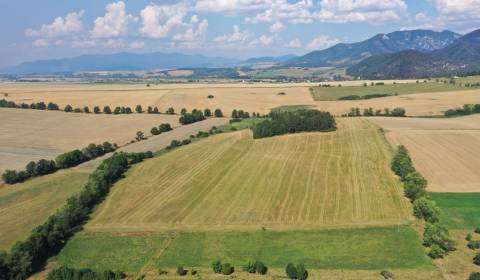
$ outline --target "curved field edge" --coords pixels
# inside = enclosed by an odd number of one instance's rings
[[[310,269],[380,270],[385,269],[403,269],[434,270],[435,266],[425,255],[416,232],[409,226],[393,226],[389,227],[377,227],[303,231],[262,231],[188,232],[113,234],[109,233],[85,233],[78,235],[70,241],[57,257],[56,261],[78,268],[87,267],[98,270],[119,269],[130,273],[156,271],[160,268],[174,268],[180,265],[191,267],[209,267],[212,261],[219,259],[230,262],[238,267],[250,258],[262,260],[271,268],[281,268],[290,262],[303,262]]]
[[[411,220],[411,209],[408,202],[403,198],[401,185],[390,169],[391,150],[380,132],[374,125],[363,119],[338,119],[339,131],[328,133],[304,133],[257,140],[253,140],[249,130],[214,136],[181,148],[134,167],[127,174],[125,179],[116,184],[106,201],[99,207],[86,227],[90,231],[122,230],[126,231],[176,229],[202,229],[227,227],[233,229],[257,228],[261,226],[285,228],[301,226],[306,227],[404,224]]]
[[[20,183],[13,186],[5,186],[0,189],[0,250],[8,250],[16,241],[25,239],[35,227],[41,224],[52,214],[58,209],[64,205],[67,198],[80,191],[87,180],[89,172],[71,169],[69,170],[62,170],[52,174],[31,179],[23,183]]]

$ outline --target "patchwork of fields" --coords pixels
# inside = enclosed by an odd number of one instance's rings
[[[300,226],[308,227],[399,224],[410,220],[411,214],[408,201],[403,198],[400,182],[389,169],[391,150],[376,127],[361,119],[341,119],[338,131],[330,133],[308,133],[253,140],[250,131],[223,134],[200,141],[134,167],[128,173],[127,178],[117,184],[107,199],[94,215],[92,221],[85,226],[89,230],[124,230],[128,231],[170,229],[257,228],[261,226],[285,228]]]

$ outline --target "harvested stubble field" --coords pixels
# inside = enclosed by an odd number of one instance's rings
[[[450,119],[398,118],[372,118],[370,119],[387,131],[386,136],[392,146],[405,145],[410,152],[415,166],[419,172],[423,174],[429,182],[428,190],[436,192],[480,192],[480,174],[477,169],[480,164],[480,115],[469,116]]]
[[[370,225],[383,225],[405,223],[412,217],[409,203],[403,198],[401,185],[390,169],[391,150],[378,129],[367,121],[360,119],[338,119],[339,131],[328,133],[306,133],[282,136],[253,141],[251,132],[247,130],[219,135],[197,142],[136,166],[127,173],[127,177],[116,185],[107,199],[95,213],[91,222],[86,226],[88,230],[110,231],[115,230],[127,231],[173,229],[258,228],[264,226],[280,228]]]
[[[87,180],[88,172],[76,170],[63,170],[52,174],[36,178],[11,186],[0,187],[0,250],[8,250],[16,241],[25,239],[33,229],[42,223],[59,208],[65,204],[66,199],[75,193],[81,190]]]
[[[129,142],[135,138],[135,133],[140,130],[148,135],[151,128],[162,123],[169,123],[174,127],[178,126],[178,116],[137,114],[125,115],[103,115],[42,111],[26,109],[16,109],[0,108],[0,115],[1,124],[0,129],[0,172],[6,169],[18,169],[23,168],[30,161],[44,158],[51,159],[61,153],[75,149],[80,149],[91,143],[99,144],[107,141],[121,145]]]
[[[59,104],[62,108],[68,104],[77,107],[89,106],[91,108],[96,105],[103,107],[104,105],[117,106],[129,106],[133,109],[138,103],[144,107],[151,106],[157,106],[162,112],[171,106],[177,111],[184,107],[190,110],[195,108],[200,109],[208,108],[213,109],[220,108],[228,115],[233,109],[241,109],[251,112],[268,113],[271,108],[287,105],[310,105],[340,115],[349,111],[351,107],[382,109],[386,108],[405,107],[408,115],[438,115],[449,109],[469,103],[480,103],[480,90],[465,90],[464,88],[447,85],[442,87],[442,91],[446,88],[454,87],[449,92],[434,92],[422,93],[422,88],[415,90],[410,90],[412,94],[367,100],[349,101],[313,101],[309,88],[318,84],[307,83],[289,84],[250,84],[246,83],[238,84],[166,84],[146,86],[142,85],[96,84],[14,84],[0,83],[0,94],[7,93],[8,97],[1,97],[18,103],[45,102],[53,102]],[[341,89],[344,95],[354,94],[359,90],[364,90],[363,83],[368,81],[333,82],[332,90]],[[403,87],[402,83],[413,81],[397,81],[397,86]],[[341,88],[335,87],[339,83],[343,84]],[[282,91],[286,95],[277,95]],[[384,83],[393,84],[392,80]],[[215,95],[210,100],[208,95]]]

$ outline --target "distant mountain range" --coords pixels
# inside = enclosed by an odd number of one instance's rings
[[[275,57],[266,57],[250,58],[246,60],[239,62],[238,65],[246,65],[267,64],[276,64],[283,63],[287,61],[291,60],[297,57],[298,56],[291,54]]]
[[[413,30],[409,31],[398,31],[386,34],[379,34],[367,40],[361,42],[349,44],[341,43],[324,50],[314,51],[302,56],[289,60],[282,64],[284,67],[314,67],[337,66],[347,66],[355,64],[369,57],[389,53],[393,53],[405,50],[414,50],[422,52],[427,52],[443,48],[453,43],[453,42],[462,35],[449,31],[438,32],[429,30]]]
[[[443,48],[424,53],[414,50],[402,51],[391,54],[384,54],[370,57],[347,69],[347,74],[357,77],[369,79],[412,78],[428,77],[446,75],[460,75],[480,71],[480,29],[463,36],[457,39]]]
[[[125,53],[102,55],[84,55],[72,58],[44,60],[22,63],[22,64],[4,69],[0,72],[11,74],[57,73],[68,72],[91,71],[109,71],[122,70],[126,71],[158,69],[171,69],[201,67],[218,67],[231,66],[238,62],[238,60],[229,58],[217,57],[208,57],[200,55],[189,55],[177,53],[159,53],[161,52],[143,54]]]

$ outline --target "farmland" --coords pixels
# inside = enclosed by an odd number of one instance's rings
[[[313,99],[317,101],[332,101],[350,95],[356,95],[361,97],[370,94],[380,94],[399,95],[403,95],[419,93],[439,92],[452,91],[463,89],[457,85],[446,84],[434,82],[425,82],[418,83],[414,82],[412,83],[389,84],[372,86],[368,83],[367,86],[345,87],[312,87],[311,92]]]
[[[169,123],[174,127],[178,126],[178,116],[137,114],[125,115],[107,115],[81,114],[47,111],[11,109],[1,108],[0,113],[1,124],[0,129],[0,173],[5,169],[14,169],[23,168],[30,160],[51,159],[57,155],[64,152],[85,147],[90,143],[98,144],[107,141],[121,145],[129,142],[134,138],[137,131],[149,132],[152,127],[164,123]]]
[[[480,193],[430,193],[431,197],[437,204],[442,212],[443,221],[450,229],[471,230],[479,226],[480,226],[480,217],[478,214],[480,211]]]
[[[126,179],[119,182],[107,199],[94,215],[93,219],[86,227],[90,230],[136,230],[203,228],[257,228],[264,226],[283,228],[299,225],[312,227],[375,224],[395,224],[407,222],[410,218],[409,203],[402,197],[401,186],[389,169],[391,151],[376,128],[363,119],[339,120],[339,130],[331,133],[311,133],[282,136],[253,141],[250,130],[220,135],[200,141],[132,168]]]
[[[394,146],[405,145],[410,152],[415,166],[429,181],[429,190],[439,192],[480,192],[480,175],[477,169],[480,164],[480,133],[479,116],[469,116],[452,119],[421,119],[411,118],[405,119],[381,118],[370,119],[387,131],[386,137]]]
[[[27,237],[31,230],[43,222],[59,208],[65,204],[66,199],[81,189],[87,180],[88,172],[73,170],[64,170],[56,173],[37,178],[32,179],[14,186],[0,188],[0,237],[0,250],[5,250],[10,248],[15,241],[22,240]]]

